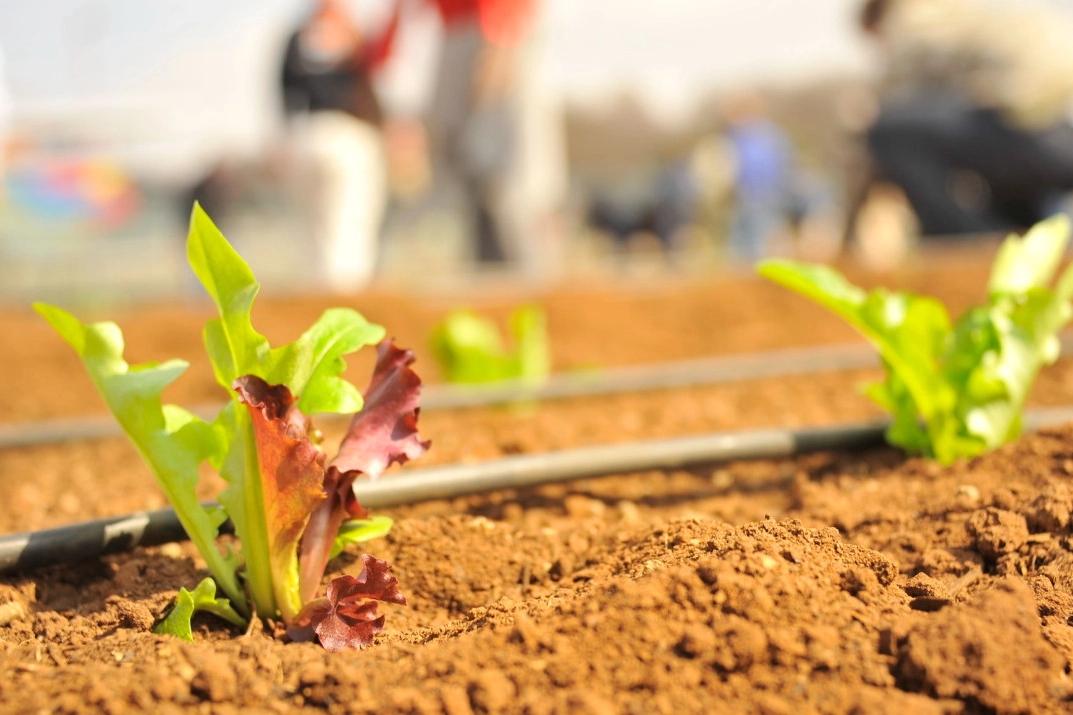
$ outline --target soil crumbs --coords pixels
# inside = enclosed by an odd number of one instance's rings
[[[168,609],[180,584],[192,588],[204,574],[190,544],[173,544],[66,567],[0,578],[0,710],[6,713],[291,713],[594,713],[1056,713],[1073,711],[1073,426],[1033,434],[992,454],[947,468],[882,449],[618,476],[434,502],[389,511],[397,525],[387,537],[367,544],[365,549],[390,563],[411,606],[387,609],[387,627],[366,651],[330,655],[313,644],[287,644],[258,629],[245,635],[210,619],[196,619],[196,643],[155,635],[149,629]],[[745,389],[744,403],[768,407],[768,424],[837,422],[875,415],[845,375],[796,381],[794,399],[766,402],[765,394],[785,394],[778,382],[636,396],[630,402],[582,401],[618,415],[597,435],[583,403],[530,411],[505,409],[422,416],[439,462],[540,449],[540,414],[555,416],[545,443],[555,447],[643,436],[733,427],[736,415],[710,407]],[[4,531],[37,528],[123,510],[113,490],[129,493],[135,509],[158,505],[159,494],[121,439],[98,443],[12,450],[0,458],[0,486],[9,504],[25,497],[15,468],[58,463],[31,496],[46,505],[30,517],[0,508]],[[1055,366],[1036,402],[1073,402],[1069,365]],[[358,551],[350,549],[331,564],[329,577],[358,570]],[[60,485],[74,473],[82,488],[65,508]],[[822,332],[790,312],[780,326]],[[742,404],[742,421],[764,423]],[[488,436],[473,455],[474,435]]]

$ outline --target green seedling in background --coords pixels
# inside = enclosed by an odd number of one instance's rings
[[[188,366],[180,360],[131,366],[123,359],[124,341],[119,327],[109,321],[87,325],[59,307],[36,303],[35,308],[76,351],[102,397],[145,460],[206,563],[213,581],[204,581],[193,591],[181,590],[177,606],[156,630],[191,639],[190,618],[196,610],[209,611],[236,625],[255,617],[281,620],[294,640],[318,640],[331,651],[368,645],[385,620],[376,614],[376,601],[406,604],[387,563],[364,553],[360,575],[335,577],[328,586],[326,597],[316,597],[329,559],[347,545],[384,535],[392,521],[368,515],[355,498],[351,487],[358,476],[376,478],[390,465],[420,456],[428,446],[418,438],[416,423],[421,381],[409,367],[414,356],[384,339],[385,330],[350,309],[330,308],[296,341],[274,349],[251,324],[251,310],[259,288],[250,269],[196,204],[187,243],[189,263],[213,300],[220,315],[204,326],[204,343],[217,380],[232,398],[211,423],[178,406],[162,404],[161,394]],[[336,457],[330,459],[309,416],[322,413],[354,414]],[[364,394],[343,378],[345,355],[375,344],[379,353],[373,376]],[[207,461],[228,484],[219,496],[220,507],[204,507],[197,498],[199,466]],[[221,550],[216,543],[219,527],[230,517],[240,542],[237,549]]]
[[[434,329],[431,339],[432,350],[448,382],[474,384],[516,379],[539,384],[550,374],[550,357],[544,311],[534,306],[524,306],[514,310],[509,319],[509,329],[513,345],[508,348],[494,322],[467,310],[452,311],[441,324]]]
[[[1060,265],[1071,230],[1068,218],[1059,215],[1037,224],[1022,239],[1012,234],[1002,245],[993,264],[986,303],[968,310],[952,325],[946,306],[934,298],[879,288],[866,293],[828,266],[781,260],[762,261],[758,266],[759,274],[804,295],[838,314],[870,341],[880,354],[886,373],[885,381],[867,386],[865,394],[894,416],[886,435],[889,443],[948,465],[959,458],[979,455],[1017,438],[1022,430],[1022,415],[1027,395],[1041,367],[1055,362],[1061,350],[1057,334],[1073,314],[1073,266],[1066,269],[1053,289],[1048,287]]]

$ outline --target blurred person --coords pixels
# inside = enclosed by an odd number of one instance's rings
[[[880,111],[866,135],[877,179],[893,183],[903,191],[925,236],[948,236],[1005,231],[1028,226],[1056,211],[1073,185],[1073,129],[1068,122],[1073,94],[1073,26],[1067,14],[1045,5],[976,0],[868,0],[861,6],[860,25],[878,44],[885,64]]]
[[[554,207],[557,196],[565,193],[565,151],[558,133],[554,108],[543,102],[533,77],[537,0],[428,0],[436,9],[443,25],[443,41],[427,123],[429,143],[434,169],[443,179],[461,186],[474,237],[474,258],[483,265],[522,264],[523,269],[532,269],[539,261],[533,233]]]
[[[414,199],[426,191],[431,181],[431,168],[429,162],[427,133],[423,123],[413,117],[399,116],[391,119],[384,127],[384,144],[387,157],[388,179],[391,196],[402,201]]]
[[[374,276],[378,253],[379,236],[387,201],[387,181],[381,132],[383,113],[370,75],[386,60],[398,21],[397,6],[386,28],[374,36],[350,15],[343,0],[318,0],[311,14],[289,37],[284,54],[281,77],[284,111],[299,139],[301,159],[309,173],[302,179],[313,208],[313,230],[321,257],[323,277],[330,289],[342,292],[358,288]]]
[[[725,114],[727,146],[734,169],[733,190],[735,202],[728,243],[732,256],[751,261],[767,255],[775,235],[786,228],[793,207],[792,186],[794,151],[789,137],[767,114],[763,99],[757,92],[744,92],[730,99]]]

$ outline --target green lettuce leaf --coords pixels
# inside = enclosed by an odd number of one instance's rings
[[[298,408],[306,414],[328,413],[349,414],[361,411],[364,399],[357,387],[341,377],[346,368],[343,356],[355,352],[363,347],[377,345],[387,333],[383,327],[370,323],[356,311],[346,308],[335,308],[326,310],[315,324],[296,341],[273,351],[269,370],[265,378],[270,383],[287,385],[295,395],[299,395]]]
[[[948,312],[941,303],[931,298],[904,293],[892,293],[882,289],[866,292],[851,284],[834,269],[822,265],[802,264],[785,260],[772,260],[761,263],[758,269],[760,275],[809,297],[842,317],[875,346],[887,371],[887,381],[868,388],[866,394],[894,415],[894,422],[886,434],[889,441],[910,451],[932,455],[934,443],[947,441],[951,426],[945,416],[956,403],[957,396],[935,368],[941,358],[951,328]],[[918,418],[923,418],[923,429],[916,426]]]
[[[344,522],[336,535],[333,545],[330,551],[329,558],[336,558],[348,545],[360,543],[385,536],[389,533],[394,523],[392,519],[385,516],[378,515],[363,519],[353,519]]]
[[[989,282],[987,303],[969,310],[952,326],[945,306],[932,298],[877,289],[866,293],[829,267],[782,260],[764,261],[758,267],[759,274],[810,298],[844,318],[877,348],[887,373],[885,381],[867,388],[865,393],[894,417],[886,436],[891,443],[949,464],[960,457],[975,456],[1016,438],[1021,432],[1024,403],[1040,368],[1058,358],[1058,332],[1073,314],[1073,268],[1065,270],[1054,291],[1047,287],[1061,262],[1070,231],[1069,220],[1060,215],[1036,225],[1022,239],[1011,235],[997,253]]]
[[[233,609],[227,599],[216,597],[216,584],[212,578],[204,578],[193,591],[180,587],[176,604],[164,619],[153,628],[153,632],[162,635],[171,635],[189,641],[194,641],[191,620],[195,613],[199,611],[211,613],[240,628],[246,625],[246,620]]]
[[[160,364],[148,363],[132,367],[123,359],[124,343],[121,331],[114,323],[106,322],[85,325],[72,315],[57,307],[37,302],[34,307],[79,355],[96,388],[147,464],[175,510],[182,525],[205,559],[211,573],[238,609],[245,611],[246,602],[235,574],[235,563],[222,556],[215,543],[221,519],[201,506],[196,495],[199,465],[206,460],[218,460],[226,447],[215,427],[180,407],[162,404],[161,392],[188,368],[184,361],[173,360]]]

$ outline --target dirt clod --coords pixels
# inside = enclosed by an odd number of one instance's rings
[[[197,695],[212,702],[219,703],[233,700],[237,694],[237,679],[231,665],[223,654],[205,654],[191,683],[191,690]]]
[[[973,512],[969,517],[967,524],[970,532],[975,538],[976,549],[985,557],[995,559],[1003,555],[1017,550],[1027,538],[1029,533],[1026,519],[1022,514],[994,507]]]
[[[896,672],[900,686],[909,691],[976,703],[985,711],[1000,713],[1044,712],[1056,692],[1070,692],[1063,673],[1064,661],[1041,634],[1031,591],[1021,581],[999,581],[992,589],[962,606],[945,609],[911,628],[898,650]],[[1024,635],[1020,640],[1003,644],[997,634],[1013,629]]]
[[[143,603],[120,599],[113,604],[117,620],[120,627],[146,631],[152,628],[156,619],[148,607]]]
[[[905,585],[905,591],[909,596],[942,599],[949,599],[949,594],[945,586],[938,580],[923,573],[918,573],[911,578]]]

